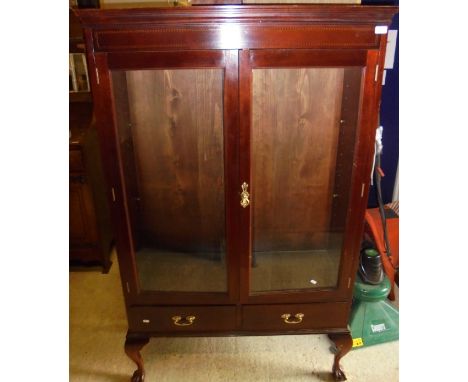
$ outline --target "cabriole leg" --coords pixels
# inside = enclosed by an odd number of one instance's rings
[[[125,347],[125,352],[129,358],[133,360],[136,364],[138,368],[134,373],[131,379],[131,382],[143,382],[145,375],[143,360],[140,351],[149,341],[149,337],[128,333],[126,339],[124,349]]]
[[[352,338],[349,332],[343,333],[334,333],[328,335],[330,340],[334,342],[336,347],[336,351],[332,370],[333,376],[335,381],[344,381],[347,379],[343,371],[340,366],[339,361],[343,357],[351,350],[352,346]]]

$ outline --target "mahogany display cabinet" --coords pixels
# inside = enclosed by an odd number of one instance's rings
[[[117,249],[129,328],[124,351],[138,366],[131,381],[145,380],[141,348],[154,336],[193,336],[311,334],[326,333],[337,346],[332,372],[336,380],[346,379],[338,361],[353,347],[348,324],[372,165],[388,26],[397,7],[334,5],[211,5],[191,7],[77,10],[84,31],[100,144],[109,187],[108,195],[117,237]]]

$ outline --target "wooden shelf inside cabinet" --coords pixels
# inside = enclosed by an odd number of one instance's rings
[[[96,124],[106,172],[115,183],[113,210],[121,279],[127,308],[128,330],[124,351],[138,366],[131,381],[143,382],[145,373],[140,350],[152,337],[165,336],[308,334],[326,333],[337,347],[331,374],[338,382],[346,379],[338,361],[353,347],[348,325],[368,193],[386,45],[386,30],[398,8],[392,7],[300,4],[294,5],[251,5],[82,10],[77,13],[86,32],[86,44],[93,48],[92,71],[97,70],[101,80],[94,93],[99,106],[96,110]]]

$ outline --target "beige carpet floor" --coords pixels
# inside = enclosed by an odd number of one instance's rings
[[[293,382],[332,381],[331,372],[333,357],[327,337],[323,335],[295,335],[289,336],[230,337],[214,338],[153,338],[142,352],[146,367],[146,382],[253,382]],[[113,264],[110,273],[106,275],[97,270],[81,270],[70,272],[70,382],[128,382],[136,366],[124,355],[123,346],[126,330],[126,318],[116,256],[113,254]],[[341,362],[350,382],[393,382],[399,380],[399,341],[351,351]]]

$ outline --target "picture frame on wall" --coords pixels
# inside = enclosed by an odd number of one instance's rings
[[[69,92],[89,92],[90,90],[89,80],[87,68],[85,55],[81,53],[70,53],[69,56]]]

